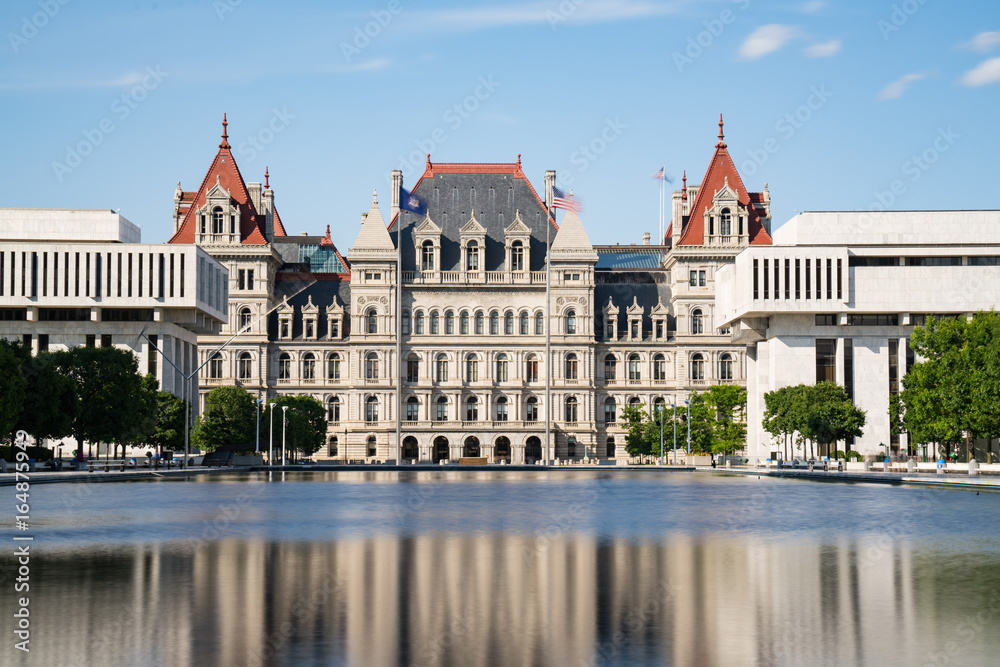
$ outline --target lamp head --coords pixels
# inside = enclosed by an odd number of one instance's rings
[[[288,412],[286,411],[290,408],[289,407],[288,405],[283,405],[282,408],[283,412]]]

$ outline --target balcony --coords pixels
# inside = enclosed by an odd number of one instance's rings
[[[545,271],[530,272],[526,271],[504,272],[485,272],[481,271],[459,272],[417,271],[404,271],[403,276],[404,284],[427,285],[545,285]]]

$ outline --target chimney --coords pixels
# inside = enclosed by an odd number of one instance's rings
[[[550,216],[554,216],[554,210],[553,205],[554,195],[553,191],[556,178],[556,170],[547,170],[545,173],[545,204]]]
[[[648,232],[644,232],[643,235],[643,245],[647,246],[650,245],[650,233]]]
[[[391,172],[392,186],[391,200],[390,219],[391,220],[395,218],[399,211],[399,191],[402,186],[403,180],[402,171],[397,169]]]
[[[248,193],[253,206],[258,213],[261,212],[261,183],[257,182],[246,183]]]
[[[300,234],[301,237],[305,237],[309,235],[308,232],[304,231],[301,231]]]

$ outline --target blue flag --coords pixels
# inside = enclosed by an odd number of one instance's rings
[[[401,210],[409,211],[421,215],[426,215],[427,211],[427,203],[401,186],[400,185],[399,198],[399,205]]]

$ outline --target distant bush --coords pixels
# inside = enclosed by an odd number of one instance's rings
[[[53,449],[39,446],[27,446],[26,451],[29,458],[33,458],[37,461],[46,461],[53,458]],[[4,459],[8,462],[15,462],[16,452],[21,450],[14,451],[12,447],[8,445],[6,446],[0,446],[0,458]]]
[[[855,450],[849,450],[846,454],[847,460],[852,461],[862,461],[863,457],[859,451]]]
[[[832,459],[846,459],[847,457],[846,453],[842,450],[838,450],[833,453]]]

